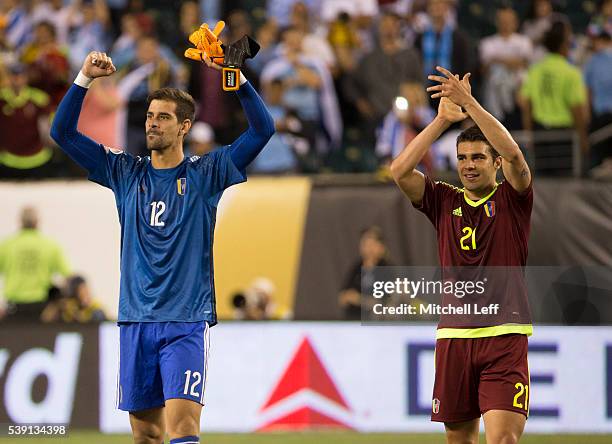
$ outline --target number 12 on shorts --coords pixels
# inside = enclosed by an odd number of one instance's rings
[[[529,394],[529,384],[523,384],[520,382],[515,383],[515,387],[518,391],[514,398],[513,406],[519,408],[524,408],[528,412]],[[524,394],[524,403],[520,401]]]
[[[201,373],[196,371],[192,373],[191,369],[184,372],[186,376],[184,391],[184,395],[192,395],[190,396],[200,397],[200,393],[195,391],[197,387],[201,382]],[[193,381],[190,387],[190,383],[193,376]]]

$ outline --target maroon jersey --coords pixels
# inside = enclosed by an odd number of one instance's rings
[[[12,88],[0,88],[0,133],[2,137],[0,144],[0,156],[3,150],[13,155],[22,157],[35,155],[45,149],[38,128],[38,118],[50,114],[49,97],[44,92],[30,87],[25,87],[17,95]]]
[[[488,281],[484,294],[460,298],[450,295],[443,295],[442,304],[461,305],[476,302],[481,307],[500,304],[497,313],[470,313],[462,315],[442,315],[439,323],[438,337],[468,337],[491,336],[508,333],[531,333],[531,321],[526,288],[520,269],[526,265],[530,227],[530,219],[533,203],[533,193],[531,185],[525,192],[519,193],[506,181],[502,182],[487,196],[474,202],[465,195],[464,190],[442,182],[435,182],[425,176],[425,189],[422,204],[416,207],[428,217],[437,230],[439,259],[442,267],[471,267],[475,270],[485,270]],[[465,328],[480,331],[446,332],[439,330],[448,328]],[[493,330],[486,327],[498,327]]]

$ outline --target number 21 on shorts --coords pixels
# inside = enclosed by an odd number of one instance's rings
[[[189,395],[197,397],[200,397],[200,394],[196,390],[198,386],[201,382],[202,376],[201,378],[201,373],[197,371],[193,372],[191,370],[187,370],[184,374],[186,375],[184,389],[184,395]]]
[[[513,407],[521,408],[528,412],[529,396],[529,385],[520,382],[515,383],[515,387],[518,391],[514,397]]]

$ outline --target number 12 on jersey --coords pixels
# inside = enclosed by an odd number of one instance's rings
[[[151,208],[150,225],[152,226],[161,227],[166,226],[164,222],[160,220],[161,216],[165,211],[166,207],[165,202],[161,201],[155,201],[150,204]]]

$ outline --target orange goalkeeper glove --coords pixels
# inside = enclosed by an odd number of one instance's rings
[[[213,31],[210,29],[208,23],[202,23],[200,27],[189,36],[189,41],[197,48],[188,48],[184,54],[187,58],[198,61],[204,61],[203,53],[204,54],[209,57],[214,63],[221,64],[224,58],[224,53],[221,40],[218,37],[226,25],[223,21],[218,21]]]

